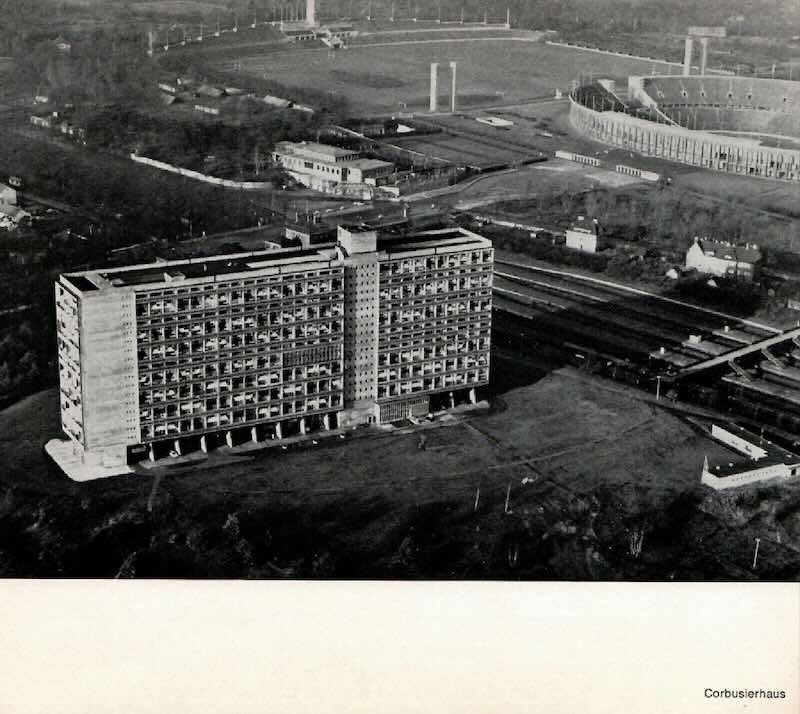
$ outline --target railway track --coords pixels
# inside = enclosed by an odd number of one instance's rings
[[[514,275],[521,278],[533,279],[556,286],[563,286],[571,290],[577,290],[611,301],[627,300],[626,305],[645,311],[656,319],[678,320],[682,324],[697,330],[709,330],[718,329],[726,324],[760,337],[778,334],[780,330],[765,324],[660,295],[599,278],[497,258],[494,263],[501,268],[496,270],[496,274],[507,275]]]
[[[495,328],[497,341],[523,350],[532,347],[558,352],[566,363],[590,367],[592,371],[650,390],[660,378],[666,389],[672,388],[672,380],[660,361],[653,362],[651,355],[662,347],[696,361],[704,359],[701,354],[686,348],[683,343],[693,333],[733,350],[738,344],[720,334],[713,334],[726,326],[761,339],[779,331],[766,325],[586,276],[500,260],[496,260],[493,306],[498,313]],[[769,428],[773,434],[788,444],[794,444],[800,431],[800,408],[786,400],[776,400],[740,384],[733,388],[715,375],[702,376],[699,383],[675,385],[685,399],[703,405],[711,404],[722,405],[743,423]],[[758,366],[748,369],[754,375]],[[800,396],[800,382],[795,388]],[[762,377],[774,382],[768,374]]]

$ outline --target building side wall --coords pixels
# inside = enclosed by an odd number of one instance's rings
[[[713,472],[704,469],[701,476],[702,483],[716,490],[722,490],[778,478],[786,479],[796,474],[797,467],[784,464],[773,464],[762,468],[748,469],[744,466],[741,472],[718,478]]]
[[[569,248],[592,253],[596,252],[597,248],[597,237],[592,233],[585,233],[578,231],[566,230],[566,246]]]
[[[104,460],[125,461],[127,446],[138,442],[138,410],[135,315],[135,303],[132,291],[121,290],[83,294],[80,303],[80,358],[82,381],[84,432],[84,445],[86,450],[101,449],[104,453]]]
[[[800,181],[800,151],[761,146],[751,141],[738,141],[734,138],[720,135],[697,132],[647,121],[614,112],[593,111],[570,98],[570,121],[579,132],[595,140],[644,155],[735,174],[791,181]]]
[[[55,292],[60,404],[62,430],[73,440],[82,445],[84,444],[84,427],[80,348],[80,305],[78,297],[59,283],[55,283]]]

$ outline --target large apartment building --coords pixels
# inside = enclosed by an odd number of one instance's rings
[[[385,239],[363,226],[339,227],[336,242],[320,247],[232,255],[63,274],[56,285],[62,427],[85,463],[113,467],[168,451],[206,450],[216,441],[267,440],[315,430],[391,421],[429,413],[431,395],[459,393],[474,400],[475,389],[489,382],[493,250],[490,241],[463,229],[450,228]]]

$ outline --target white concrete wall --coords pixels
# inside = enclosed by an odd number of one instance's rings
[[[81,343],[80,352],[83,393],[84,444],[87,451],[99,450],[124,461],[127,445],[139,443],[138,383],[136,339],[135,297],[133,291],[132,290],[88,291],[82,294],[80,304]]]
[[[584,233],[579,231],[566,230],[566,247],[584,252],[595,253],[597,250],[597,235]]]
[[[259,182],[235,181],[211,176],[163,162],[133,154],[129,157],[135,162],[150,166],[157,169],[181,175],[185,177],[228,188],[233,188],[245,190],[256,190],[268,188],[272,185],[268,182]]]
[[[717,477],[712,470],[703,470],[701,478],[702,483],[716,490],[723,490],[778,478],[789,478],[791,474],[791,468],[784,464],[775,464],[761,468],[747,469],[747,465],[742,465],[742,471],[725,477]]]

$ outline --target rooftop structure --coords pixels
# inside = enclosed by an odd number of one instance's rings
[[[62,427],[86,467],[112,468],[166,450],[207,449],[218,436],[231,444],[244,436],[255,441],[314,430],[383,422],[428,414],[431,395],[461,393],[474,400],[476,388],[488,384],[493,253],[490,241],[458,227],[381,239],[369,226],[339,226],[336,243],[325,247],[248,253],[63,274],[56,285]]]

